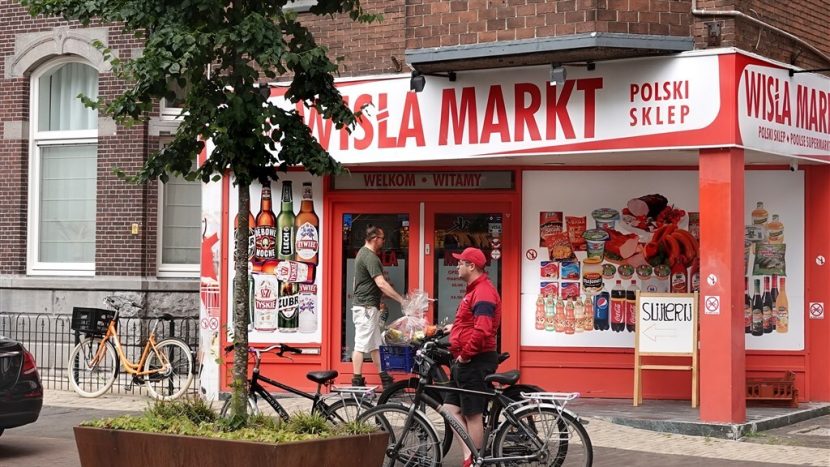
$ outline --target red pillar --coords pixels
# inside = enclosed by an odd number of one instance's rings
[[[830,213],[830,165],[805,167],[805,249],[805,310],[792,310],[791,312],[805,312],[806,348],[808,352],[807,373],[807,399],[813,401],[830,401],[830,345],[830,314],[826,310],[824,319],[809,319],[809,303],[814,302],[823,303],[826,309],[830,304],[830,237],[830,218],[825,214]],[[824,257],[824,262],[819,261],[819,257]]]
[[[699,159],[700,233],[701,247],[701,282],[700,301],[704,302],[706,296],[720,296],[720,314],[705,314],[700,306],[700,417],[703,422],[743,423],[746,419],[745,380],[745,344],[743,306],[744,302],[744,212],[744,156],[742,148],[701,149]],[[709,283],[710,274],[717,278],[714,286]]]

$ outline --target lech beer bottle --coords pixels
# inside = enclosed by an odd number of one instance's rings
[[[293,210],[292,181],[283,181],[282,185],[281,204],[281,210],[277,217],[277,258],[281,260],[294,260],[295,235],[295,216]]]

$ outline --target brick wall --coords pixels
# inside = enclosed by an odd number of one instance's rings
[[[686,36],[690,36],[690,0],[565,0],[551,1],[529,0],[406,0],[406,48],[423,48],[462,45],[569,35],[582,33],[601,32]]]

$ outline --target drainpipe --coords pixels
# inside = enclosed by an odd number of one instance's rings
[[[697,0],[692,0],[692,8],[691,13],[695,16],[722,17],[740,18],[750,22],[758,26],[775,32],[786,37],[803,46],[818,56],[826,62],[830,64],[830,56],[825,53],[805,40],[780,28],[773,26],[763,21],[736,10],[706,10],[697,8]]]

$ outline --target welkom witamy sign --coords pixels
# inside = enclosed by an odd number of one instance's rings
[[[642,370],[692,371],[692,407],[696,407],[698,400],[698,326],[697,322],[698,308],[698,294],[637,293],[636,311],[634,407],[642,403]],[[641,360],[642,356],[653,357],[691,357],[691,365],[658,365],[654,364],[642,365]]]

